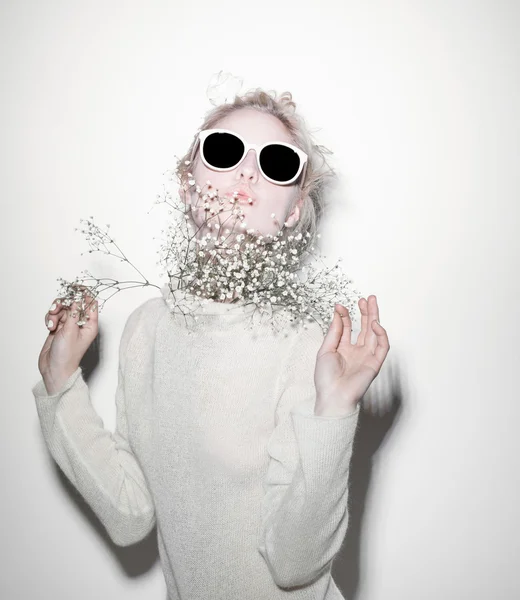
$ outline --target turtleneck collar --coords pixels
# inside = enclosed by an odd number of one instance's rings
[[[192,331],[201,330],[222,330],[239,327],[245,330],[250,324],[261,324],[253,329],[265,331],[272,328],[273,315],[267,314],[262,315],[259,308],[252,302],[247,302],[240,298],[232,303],[218,301],[200,297],[186,290],[178,289],[177,278],[171,278],[170,284],[166,283],[162,286],[161,291],[163,298],[176,322],[183,323]],[[281,307],[275,310],[276,328],[282,330],[289,322],[288,313]]]

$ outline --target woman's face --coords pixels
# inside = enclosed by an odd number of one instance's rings
[[[185,200],[192,204],[191,215],[198,228],[212,215],[204,210],[202,195],[208,192],[216,192],[220,198],[224,198],[224,208],[218,220],[216,216],[209,219],[209,223],[221,223],[225,226],[220,232],[221,236],[226,228],[234,234],[243,233],[247,230],[253,229],[263,235],[276,235],[286,222],[288,227],[293,227],[299,219],[302,197],[293,209],[289,209],[300,193],[299,184],[277,185],[265,179],[259,170],[255,150],[250,149],[243,161],[233,170],[221,172],[210,169],[200,160],[200,145],[190,171],[201,192],[197,193],[193,185],[186,193]],[[275,117],[250,108],[243,108],[236,110],[219,121],[213,128],[222,128],[238,133],[249,143],[260,145],[269,142],[278,141],[294,143],[284,125]],[[237,197],[235,203],[228,202],[234,192],[242,188],[252,200],[252,204],[248,202],[247,198]],[[232,212],[234,207],[240,207],[245,215],[241,222]],[[218,207],[218,199],[208,198],[210,208]],[[207,234],[208,230],[203,228],[201,235]]]

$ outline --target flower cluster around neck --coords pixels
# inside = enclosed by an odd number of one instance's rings
[[[314,250],[309,232],[295,234],[284,225],[275,235],[264,235],[252,229],[240,231],[245,216],[235,198],[220,197],[217,191],[205,191],[192,180],[183,186],[198,198],[195,205],[185,204],[180,198],[174,206],[180,218],[170,230],[162,261],[167,267],[172,310],[179,297],[190,299],[190,307],[199,299],[198,314],[236,314],[240,310],[248,315],[255,310],[261,317],[251,321],[260,324],[270,319],[274,327],[280,312],[288,313],[290,321],[305,327],[307,322],[316,320],[326,332],[333,316],[334,304],[344,298],[352,305],[352,298],[346,293],[346,286],[351,282],[335,267],[328,271],[315,269],[305,264],[305,258],[314,256],[308,249]],[[202,226],[197,226],[190,214],[195,208],[206,212]]]

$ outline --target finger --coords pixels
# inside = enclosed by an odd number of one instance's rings
[[[56,325],[58,321],[58,317],[59,313],[62,308],[62,298],[55,298],[52,303],[49,309],[44,318],[45,322],[45,326],[49,329],[53,329]],[[51,325],[48,321],[52,321]]]
[[[80,320],[82,321],[85,320],[83,316],[83,312],[81,308],[83,302],[81,303],[74,301],[71,305],[69,310],[68,319],[64,322],[64,326],[71,328],[75,328]]]
[[[54,313],[58,311],[62,305],[62,298],[55,298],[49,308],[49,313]]]
[[[51,314],[48,313],[48,318],[46,321],[46,327],[50,333],[54,333],[62,328],[65,322],[66,322],[68,309],[64,308],[58,312],[54,312]]]
[[[77,306],[74,302],[69,306],[61,302],[58,309],[49,315],[49,320],[53,322],[52,326],[48,328],[51,333],[55,333],[59,331],[67,325],[67,322],[71,323],[73,319],[71,317],[71,313],[75,310],[77,310]]]
[[[66,308],[64,308],[58,315],[58,317],[57,324],[55,328],[55,332],[59,331],[64,327],[65,327],[67,320],[69,320],[70,309]]]
[[[93,294],[91,289],[87,286],[82,284],[74,284],[73,289],[77,292],[74,296],[76,305],[75,309],[79,311],[79,320],[87,322],[91,317],[91,310],[94,305],[95,294]]]
[[[363,296],[358,302],[359,307],[361,315],[361,329],[358,335],[356,342],[357,345],[364,345],[367,328],[368,314],[368,305],[367,301]]]
[[[86,286],[80,285],[82,286],[78,286],[83,290],[83,299],[84,301],[83,306],[83,310],[87,311],[91,311],[92,308],[94,304],[95,298],[95,296],[90,289]]]
[[[88,300],[83,309],[76,302],[75,309],[71,314],[74,321],[78,326],[80,322],[82,327],[97,327],[98,319],[98,302],[90,296],[87,296]]]
[[[61,298],[57,298],[55,299],[54,299],[48,311],[45,315],[44,320],[45,320],[45,324],[47,327],[49,319],[53,320],[54,324],[56,323],[56,318],[53,318],[59,311],[61,307]]]
[[[336,309],[340,307],[340,305],[336,303],[332,320],[319,351],[318,356],[327,352],[336,352],[339,343],[343,333],[344,324],[340,314]]]
[[[378,360],[379,364],[382,365],[388,353],[390,346],[386,330],[376,321],[373,321],[373,328],[375,333],[377,337],[377,345],[375,349],[375,355]]]
[[[98,321],[99,309],[98,302],[97,300],[93,300],[86,312],[85,319],[87,323],[93,326],[97,326]]]
[[[85,293],[85,300],[84,307],[80,316],[83,322],[84,326],[97,326],[98,318],[98,302],[95,296],[90,293]]]
[[[365,336],[365,345],[369,348],[371,352],[375,352],[378,343],[377,336],[372,326],[372,323],[377,320],[379,320],[379,311],[378,306],[377,299],[375,295],[371,295],[368,299],[368,314],[367,319],[370,326],[367,326],[367,332]]]
[[[348,347],[351,345],[351,341],[352,323],[348,309],[344,306],[340,304],[336,304],[336,309],[339,313],[343,324],[343,331],[337,347],[340,348],[344,347]]]
[[[57,322],[57,316],[54,314],[50,314],[48,311],[45,316],[45,326],[46,326],[48,330],[52,330],[55,326]]]

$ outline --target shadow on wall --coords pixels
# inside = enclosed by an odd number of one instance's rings
[[[369,497],[373,460],[379,450],[383,451],[389,434],[394,430],[397,419],[402,410],[403,402],[402,382],[396,365],[393,366],[389,355],[387,360],[365,396],[359,418],[358,430],[355,438],[349,478],[349,524],[343,545],[333,561],[332,576],[343,595],[350,600],[356,600],[359,592],[359,585],[362,578],[361,567],[361,546],[364,512]]]
[[[157,530],[155,526],[150,533],[144,539],[133,545],[124,547],[117,546],[109,537],[104,527],[90,507],[79,493],[69,481],[54,462],[56,473],[72,501],[75,503],[79,511],[83,516],[98,533],[106,545],[112,552],[118,560],[126,575],[131,578],[138,577],[151,569],[159,559],[157,540]]]

